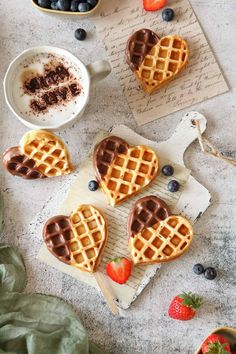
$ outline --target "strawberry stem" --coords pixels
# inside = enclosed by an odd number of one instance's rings
[[[206,354],[230,354],[230,351],[226,350],[225,351],[225,347],[229,344],[226,343],[222,344],[218,341],[214,343],[209,343],[208,348],[209,348]]]
[[[177,296],[182,299],[184,299],[183,300],[182,304],[191,308],[196,309],[200,308],[203,303],[203,299],[199,296],[196,294],[194,294],[190,292],[186,293],[185,291],[184,293]]]

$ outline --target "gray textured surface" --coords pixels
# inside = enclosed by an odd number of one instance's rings
[[[34,241],[27,233],[28,225],[51,195],[66,181],[62,179],[32,182],[26,182],[2,173],[2,187],[5,203],[6,228],[2,241],[19,246],[26,259],[29,275],[27,291],[40,291],[61,296],[74,305],[88,331],[91,338],[105,347],[109,354],[172,353],[194,353],[204,336],[215,327],[226,324],[236,327],[236,298],[235,294],[236,276],[236,217],[235,168],[201,153],[198,144],[194,142],[185,155],[186,166],[192,170],[193,176],[206,186],[212,194],[212,205],[195,226],[196,236],[192,246],[186,257],[163,267],[159,277],[155,278],[131,308],[119,318],[113,318],[97,291],[77,282],[68,276],[63,276],[57,271],[58,281],[55,287],[51,282],[44,265],[37,263],[35,257],[37,251],[34,247]],[[31,46],[47,44],[68,48],[86,63],[106,57],[105,51],[97,38],[93,24],[86,20],[68,20],[57,17],[49,17],[37,12],[30,4],[30,0],[14,1],[6,1],[0,0],[0,81],[2,81],[9,62],[23,50]],[[235,59],[236,55],[236,0],[191,0],[192,4],[223,70],[231,88],[229,93],[207,101],[192,108],[201,111],[208,119],[207,136],[224,152],[236,158],[235,134],[236,128],[235,111],[236,93],[235,89],[236,77]],[[95,133],[102,127],[108,128],[113,124],[124,123],[150,139],[162,140],[168,138],[186,110],[141,127],[137,127],[124,98],[115,77],[112,75],[93,90],[90,103],[83,118],[72,127],[59,133],[68,143],[74,161],[79,161],[86,156]],[[181,323],[170,320],[167,315],[167,308],[172,297],[181,289],[195,291],[204,296],[205,303],[196,319],[187,323]],[[27,129],[16,120],[5,104],[1,84],[0,91],[1,123],[1,152],[9,146],[15,145]],[[216,281],[210,282],[193,275],[191,269],[193,264],[200,261],[217,267],[220,275]],[[73,33],[76,28],[81,26],[88,30],[89,36],[85,42],[79,42],[74,39]],[[38,276],[44,282],[37,282]]]

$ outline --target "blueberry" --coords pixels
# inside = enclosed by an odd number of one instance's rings
[[[74,12],[78,11],[78,6],[80,2],[80,0],[73,0],[71,1],[70,10]]]
[[[41,7],[46,8],[50,8],[51,6],[51,1],[49,0],[38,0],[38,5]]]
[[[162,13],[162,17],[164,21],[168,22],[172,21],[175,15],[174,11],[172,10],[174,9],[168,8],[167,8],[163,10]]]
[[[81,12],[88,12],[90,9],[90,7],[88,3],[82,2],[83,3],[79,3],[78,7],[78,11]]]
[[[94,8],[97,4],[97,0],[87,0],[87,2],[90,6],[90,9]]]
[[[204,275],[206,279],[211,280],[215,279],[217,275],[217,274],[216,270],[212,267],[209,267],[205,269]]]
[[[193,268],[194,273],[198,275],[202,274],[204,271],[205,270],[202,264],[195,264]]]
[[[92,180],[88,183],[88,187],[90,191],[96,191],[99,187],[99,185],[97,181],[96,180]]]
[[[58,0],[58,9],[64,11],[68,11],[70,8],[70,0]]]
[[[76,29],[75,34],[74,33],[76,39],[79,40],[84,40],[86,38],[87,34],[87,33],[84,29],[80,28],[78,29]]]
[[[177,192],[179,190],[180,186],[179,182],[175,180],[171,180],[168,184],[168,190],[171,192]]]
[[[174,168],[170,165],[165,165],[164,167],[163,165],[162,172],[165,176],[172,176],[174,172]]]
[[[51,4],[51,9],[56,10],[58,10],[58,2],[56,1],[52,1]]]

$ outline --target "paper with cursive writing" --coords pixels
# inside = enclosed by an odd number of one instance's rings
[[[108,57],[121,84],[131,109],[138,124],[141,125],[179,110],[228,91],[228,87],[217,62],[190,4],[188,0],[169,0],[168,5],[175,10],[175,19],[171,22],[163,22],[161,15],[161,11],[151,12],[147,12],[143,10],[140,0],[102,0],[99,14],[93,18],[99,36],[102,40],[108,53]],[[156,32],[159,37],[170,34],[178,34],[188,41],[190,49],[190,59],[187,68],[177,77],[166,86],[160,88],[157,92],[150,96],[141,89],[133,73],[127,64],[125,58],[125,50],[127,41],[133,32],[142,28],[148,28]]]

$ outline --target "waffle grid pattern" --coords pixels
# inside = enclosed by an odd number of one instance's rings
[[[129,65],[132,65],[132,70],[134,68],[133,67],[138,68],[142,63],[146,55],[159,40],[158,36],[153,32],[147,29],[142,29],[144,30],[137,31],[131,38],[131,39],[128,44]]]
[[[148,185],[157,174],[159,165],[157,156],[153,150],[145,146],[138,146],[129,148],[126,154],[118,154],[108,168],[107,174],[101,179],[101,185],[106,194],[108,195],[111,205],[115,205],[125,199],[129,196],[138,192],[142,188]]]
[[[171,214],[165,203],[157,197],[152,196],[150,197],[145,197],[140,200],[138,200],[131,213],[129,217],[131,220],[130,231],[129,229],[130,236],[134,236],[136,234],[140,232],[146,227],[154,225],[160,221],[165,219]]]
[[[44,240],[47,246],[52,253],[63,262],[70,264],[70,249],[69,247],[71,235],[71,230],[69,218],[65,216],[57,216],[47,220],[49,221],[45,224],[44,231]]]
[[[14,157],[14,154],[8,162],[7,158],[5,160],[6,167],[13,175],[17,175],[23,178],[28,179],[32,179],[45,178],[45,176],[35,167],[36,163],[33,159],[31,159],[24,155],[19,153],[20,154],[17,153]],[[6,155],[7,156],[7,152]]]
[[[134,237],[130,237],[130,246],[132,258],[135,264],[142,263],[161,263],[178,257],[184,253],[188,248],[191,242],[193,235],[192,225],[182,216],[171,216],[166,219],[150,227],[145,229]]]
[[[147,54],[139,68],[136,72],[137,78],[143,82],[144,88],[147,92],[151,93],[179,73],[186,65],[188,61],[189,51],[187,44],[181,37],[175,36],[166,36],[161,39]]]
[[[35,160],[37,167],[41,173],[48,177],[51,177],[63,175],[70,173],[72,171],[72,167],[70,163],[69,158],[66,147],[64,145],[56,136],[50,133],[41,133],[33,132],[32,136],[28,135],[27,138],[23,139],[23,151],[26,156],[31,159]]]
[[[105,220],[97,209],[89,205],[81,205],[77,210],[72,213],[70,217],[70,221],[73,233],[70,241],[71,263],[74,266],[79,268],[84,271],[93,272],[95,271],[100,262],[101,253],[105,245],[107,233]]]
[[[99,145],[98,143],[96,150],[95,148],[95,160],[97,163],[96,167],[95,165],[95,169],[97,176],[98,180],[100,180],[102,175],[106,174],[109,167],[109,166],[115,158],[117,154],[121,153],[124,154],[127,152],[128,148],[128,144],[122,139],[115,136],[110,136],[102,141]]]

